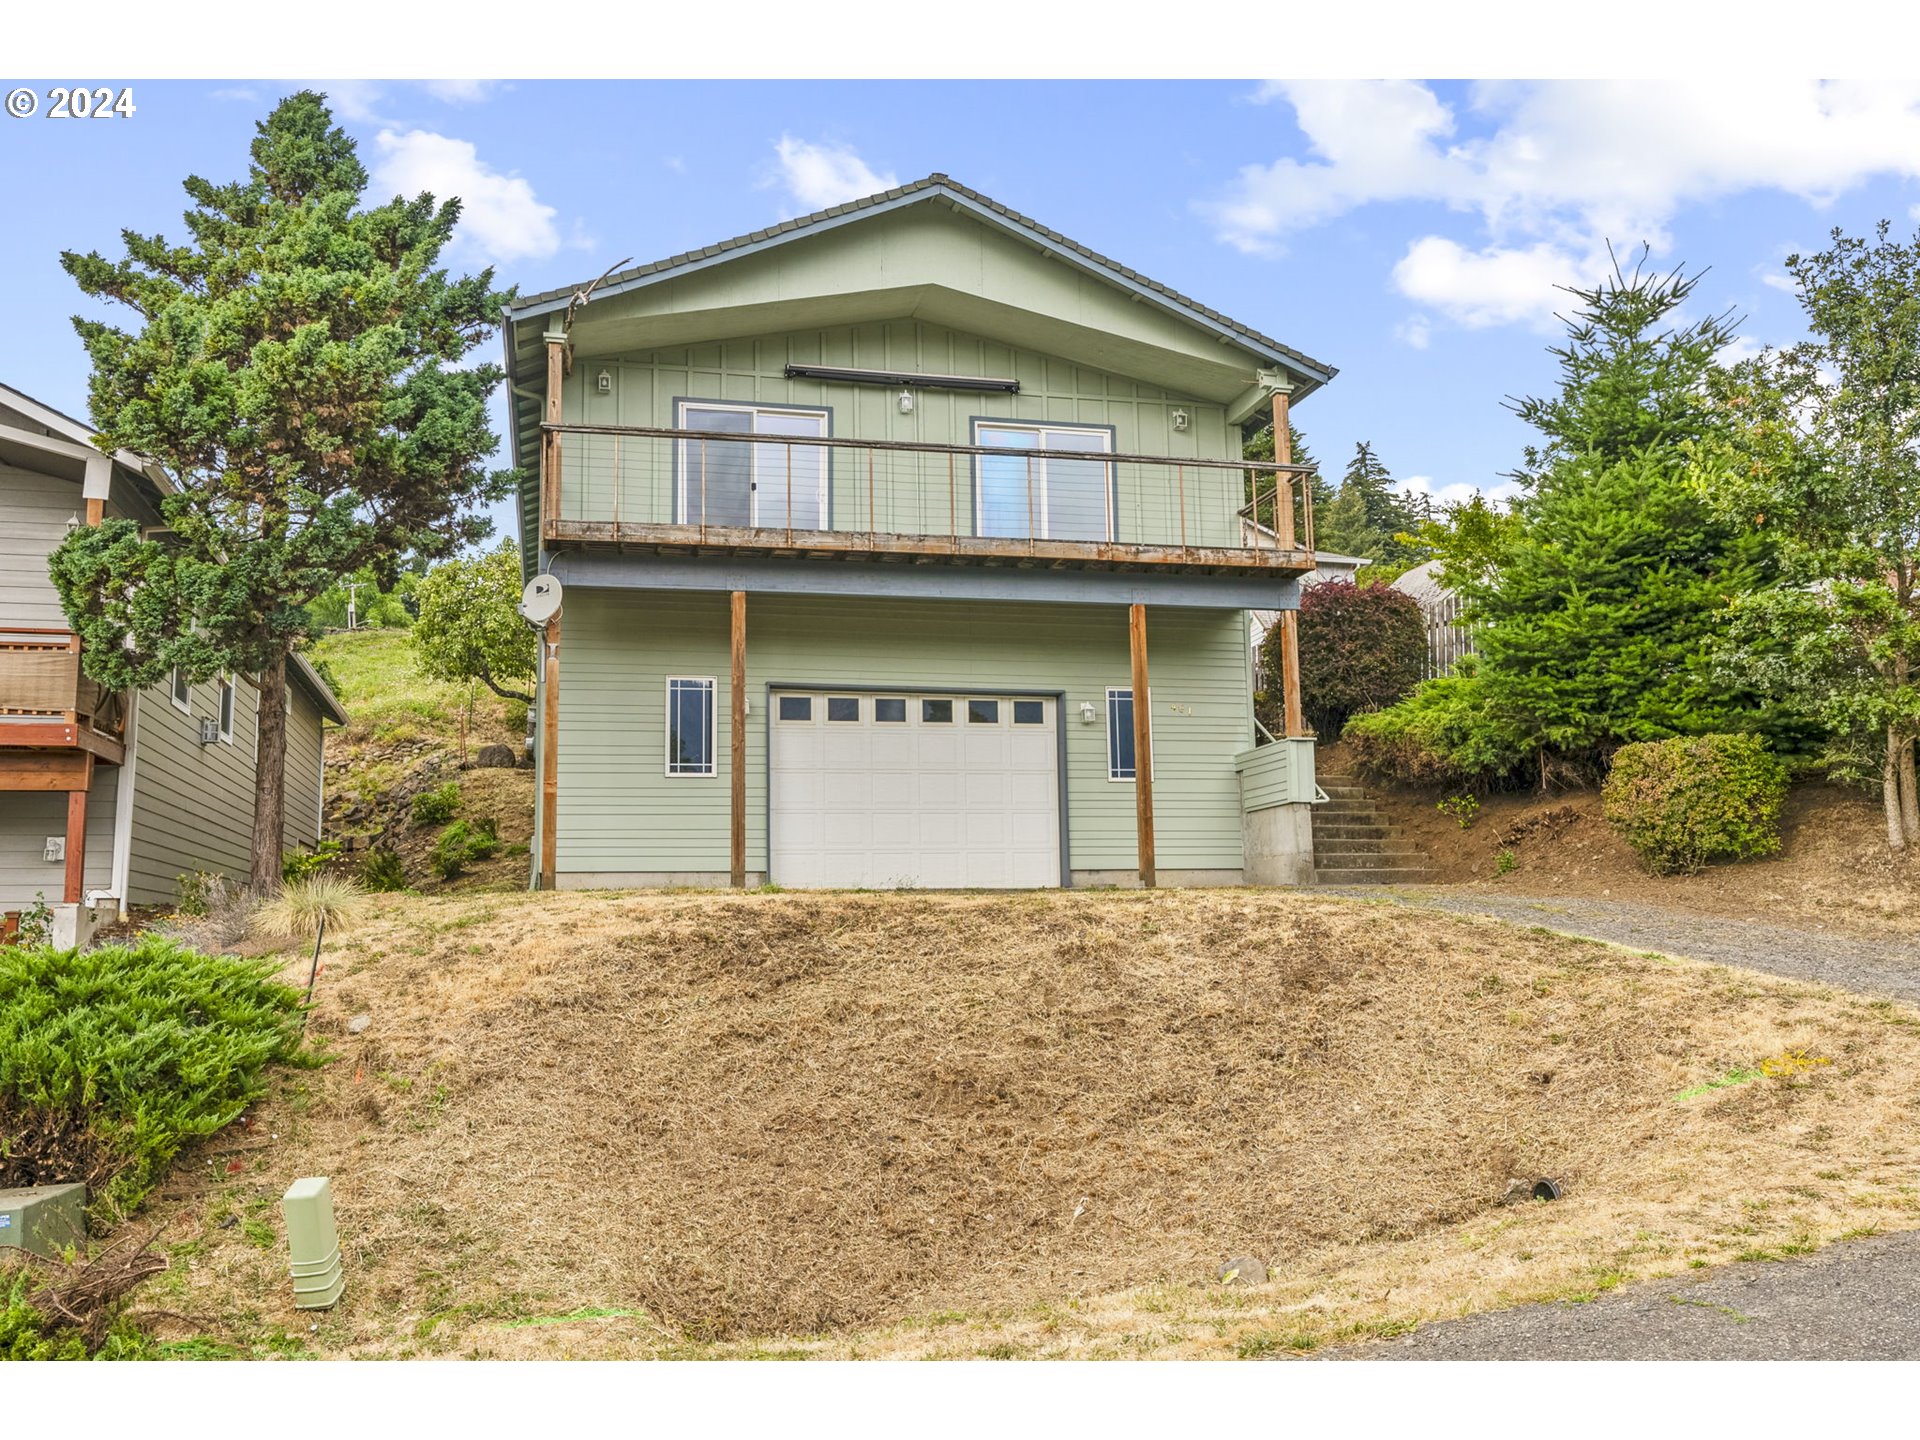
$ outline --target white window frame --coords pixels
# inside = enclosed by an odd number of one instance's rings
[[[171,702],[175,708],[188,715],[192,715],[191,702],[191,682],[186,680],[181,667],[174,666],[170,677],[169,694]],[[181,694],[183,688],[186,693],[184,699]]]
[[[1044,448],[1044,436],[1048,431],[1094,436],[1102,440],[1103,450],[1085,452],[1089,458],[1105,454],[1106,484],[1102,509],[1106,532],[1104,539],[1111,543],[1115,537],[1117,475],[1111,457],[1114,453],[1115,433],[1110,427],[1064,423],[1004,421],[986,417],[974,417],[972,424],[972,444],[982,446],[982,430],[1010,430],[1039,436],[1037,448]],[[1039,534],[1034,539],[1051,539],[1050,510],[1048,500],[1048,460],[1038,461],[1034,514],[1038,521]],[[974,534],[984,535],[985,492],[983,457],[976,456],[974,471]],[[1007,455],[1017,455],[1019,451],[1007,450]]]
[[[670,779],[716,778],[718,774],[717,755],[717,677],[669,675],[665,679],[664,693],[663,774]],[[675,685],[704,686],[708,694],[707,717],[707,760],[705,770],[675,769],[673,738]]]
[[[677,429],[688,429],[686,414],[691,409],[716,410],[748,414],[756,420],[762,414],[807,416],[821,420],[819,440],[832,436],[832,413],[827,407],[701,400],[694,398],[682,398],[676,401],[675,420]],[[693,507],[689,484],[692,470],[691,451],[698,442],[682,440],[678,445],[674,499],[677,524],[702,524]],[[775,443],[742,439],[751,448],[751,486],[749,524],[752,528],[786,528],[784,512],[773,522],[760,515],[761,456]],[[832,463],[830,447],[820,446],[821,455],[817,526],[794,526],[798,529],[830,528]],[[797,444],[807,444],[808,436],[783,437]]]
[[[1109,783],[1134,784],[1138,774],[1138,758],[1136,753],[1135,773],[1131,775],[1115,775],[1114,731],[1112,702],[1115,696],[1125,696],[1135,703],[1131,684],[1106,687],[1103,721],[1106,729],[1107,765],[1107,779]],[[1157,759],[1154,728],[1151,721],[1151,712],[1149,707],[1149,765],[1152,770]],[[1151,691],[1149,690],[1148,705],[1151,706]]]
[[[237,687],[234,676],[230,672],[221,674],[218,684],[216,710],[220,728],[219,737],[222,742],[231,745],[234,739],[235,723],[237,716]]]

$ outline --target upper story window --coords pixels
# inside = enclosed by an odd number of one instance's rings
[[[191,705],[190,701],[191,691],[190,683],[184,671],[176,666],[171,672],[170,695],[172,703],[183,712],[191,714]]]
[[[976,534],[995,537],[1108,541],[1114,538],[1113,466],[1104,461],[998,455],[977,457]],[[974,421],[974,444],[1012,450],[1112,452],[1113,432],[1109,428],[1022,424],[992,420]]]
[[[677,523],[714,526],[827,529],[830,516],[828,451],[822,446],[716,439],[679,441],[676,462]],[[677,403],[677,428],[700,431],[796,437],[825,437],[829,432],[829,413],[822,409],[683,400]]]

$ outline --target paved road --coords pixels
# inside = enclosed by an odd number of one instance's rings
[[[1323,1358],[1341,1360],[1920,1360],[1920,1231],[1837,1244],[1813,1255],[1788,1261],[1738,1264],[1684,1280],[1651,1282],[1622,1289],[1587,1303],[1533,1305],[1428,1325],[1403,1338],[1330,1350]]]
[[[1867,940],[1830,931],[1716,917],[1643,903],[1590,898],[1508,896],[1431,887],[1328,887],[1319,893],[1482,915],[1584,937],[1827,984],[1856,992],[1920,1003],[1920,937],[1908,942]]]

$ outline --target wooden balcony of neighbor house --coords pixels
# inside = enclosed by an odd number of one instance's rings
[[[1120,454],[1101,449],[1016,448],[723,431],[551,423],[544,426],[542,538],[549,545],[607,546],[670,553],[1224,574],[1304,575],[1314,569],[1309,467],[1260,462]]]
[[[80,667],[80,638],[67,630],[0,626],[0,751],[41,750],[91,753],[101,763],[118,764],[124,759],[125,707],[119,693],[107,691],[85,676]]]

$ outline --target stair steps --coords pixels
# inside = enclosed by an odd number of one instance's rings
[[[1399,833],[1374,802],[1358,778],[1347,775],[1325,775],[1318,777],[1321,789],[1330,798],[1314,807],[1312,820],[1316,884],[1329,885],[1412,884],[1424,882],[1430,874],[1423,851]]]

